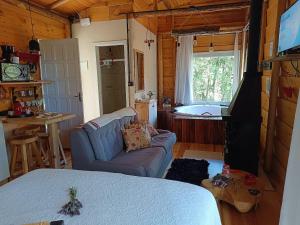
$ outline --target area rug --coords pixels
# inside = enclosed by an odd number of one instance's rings
[[[172,163],[170,168],[167,173],[165,178],[170,180],[174,180],[193,184],[197,185],[201,185],[202,180],[205,179],[209,178],[208,169],[209,164],[206,160],[184,159],[175,159]]]
[[[211,178],[217,174],[222,172],[223,165],[224,163],[223,159],[224,157],[222,152],[211,152],[207,151],[189,150],[185,150],[185,152],[182,158],[195,159],[199,160],[203,159],[207,160],[209,163],[208,171],[210,179]],[[263,181],[265,185],[264,191],[268,191],[276,191],[275,190],[268,177],[264,172],[262,168],[260,166],[259,171],[259,176]]]

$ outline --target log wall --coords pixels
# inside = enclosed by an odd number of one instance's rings
[[[273,141],[273,149],[271,170],[269,174],[272,182],[282,197],[283,187],[284,189],[285,176],[287,165],[293,127],[297,101],[300,84],[300,78],[295,77],[296,73],[289,62],[282,62],[279,71],[274,70],[263,70],[261,99],[262,103],[261,108],[261,113],[263,120],[261,128],[261,156],[263,157],[266,145],[266,138],[268,122],[269,104],[269,95],[267,85],[268,81],[274,76],[280,73],[278,93],[276,105],[275,131]],[[277,52],[278,32],[280,14],[295,1],[281,0],[268,0],[267,9],[265,14],[266,20],[264,47],[264,59],[268,59],[274,57]]]
[[[27,9],[27,4],[20,3],[19,1],[8,0],[0,1],[0,44],[6,44],[15,46],[16,50],[23,52],[28,52],[28,43],[32,36],[32,32],[29,12]],[[51,14],[34,11],[32,13],[35,37],[38,39],[61,39],[70,37],[70,28],[68,20],[54,16],[49,15]],[[0,111],[8,110],[11,106],[11,99],[0,100]],[[34,76],[35,79],[40,79],[40,74],[39,70]]]

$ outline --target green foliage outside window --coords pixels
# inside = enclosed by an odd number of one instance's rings
[[[232,98],[233,70],[234,60],[234,56],[230,56],[204,57],[194,56],[193,61],[193,94],[194,102],[230,102]]]

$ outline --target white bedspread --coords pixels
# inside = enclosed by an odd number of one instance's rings
[[[220,219],[217,206],[214,197],[206,190],[197,186],[179,182],[160,179],[129,176],[120,174],[101,172],[93,172],[69,170],[40,169],[29,173],[7,184],[0,188],[0,225],[20,225],[26,223],[57,220],[64,220],[66,225],[221,225]],[[72,186],[78,188],[78,198],[82,203],[81,215],[72,217],[61,215],[57,213],[60,209],[68,200],[68,194],[67,189]]]

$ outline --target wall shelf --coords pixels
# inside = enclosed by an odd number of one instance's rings
[[[40,80],[38,81],[22,82],[0,82],[0,86],[6,87],[10,87],[27,86],[37,86],[45,84],[49,84],[53,82],[54,81],[44,80]]]
[[[278,56],[268,59],[264,60],[264,62],[276,62],[291,61],[296,61],[300,60],[300,54],[289,54],[291,55]]]

